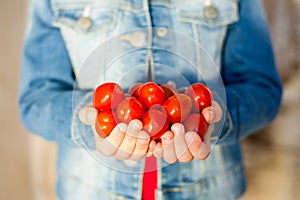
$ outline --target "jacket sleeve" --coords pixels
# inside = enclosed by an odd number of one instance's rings
[[[76,106],[75,100],[86,99],[86,95],[92,92],[87,90],[80,90],[75,88],[75,79],[71,63],[68,55],[60,32],[58,28],[52,26],[53,14],[50,8],[49,1],[43,0],[32,0],[31,5],[29,23],[27,29],[22,58],[21,74],[21,78],[19,90],[19,103],[21,118],[24,125],[28,130],[41,136],[48,140],[63,144],[73,143],[71,131],[72,117],[78,114],[72,112]]]
[[[240,139],[262,128],[271,122],[274,118],[279,109],[282,92],[282,87],[281,82],[277,73],[272,48],[268,26],[260,0],[240,0],[239,5],[239,14],[240,18],[239,22],[228,27],[228,31],[224,46],[222,58],[222,75],[226,91],[227,107],[227,115],[225,125],[219,142],[230,141],[234,139]]]

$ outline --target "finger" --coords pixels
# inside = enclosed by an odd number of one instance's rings
[[[150,140],[150,136],[144,131],[141,131],[138,135],[138,136],[135,148],[133,153],[130,158],[131,160],[135,160],[136,161],[140,160],[146,155]]]
[[[186,143],[185,138],[185,132],[184,128],[182,124],[177,123],[172,125],[171,129],[173,132],[175,136],[174,139],[174,145],[177,158],[180,162],[188,162],[192,160],[193,160],[193,156],[190,152]]]
[[[199,153],[199,157],[198,158],[199,160],[203,160],[207,159],[207,158],[209,155],[211,150],[210,145],[210,143],[202,143]]]
[[[97,134],[95,130],[94,130],[96,145],[96,149],[103,154],[107,156],[112,156],[114,155],[121,144],[126,134],[125,130],[126,132],[127,125],[123,123],[120,123],[114,128],[110,135],[105,138],[102,138]]]
[[[157,143],[157,144],[154,150],[154,156],[157,158],[162,158],[163,156],[163,150],[161,142]]]
[[[92,105],[93,104],[88,104],[88,105],[84,107],[79,111],[78,116],[81,122],[87,125],[93,125],[95,124],[98,112]]]
[[[221,120],[222,116],[222,110],[220,106],[217,102],[213,101],[211,106],[207,107],[203,109],[202,114],[207,122],[210,123],[215,123]]]
[[[123,160],[130,158],[135,148],[138,134],[141,131],[142,127],[143,126],[141,121],[139,120],[132,120],[129,124],[126,131],[126,134],[119,148],[114,156],[114,157],[118,159]]]
[[[147,151],[146,157],[151,157],[153,154],[156,144],[157,143],[153,140],[151,140]]]
[[[171,164],[176,162],[177,160],[177,159],[174,146],[174,135],[171,131],[167,131],[162,137],[162,143],[163,153],[163,157],[166,162]]]
[[[207,133],[204,139],[203,144],[201,147],[200,154],[199,152],[200,156],[200,159],[206,159],[209,155],[211,151],[211,135],[214,129],[214,124],[210,124],[208,128]]]
[[[207,158],[209,156],[211,149],[210,140],[210,136],[213,129],[213,125],[210,125],[210,126],[207,133],[205,138],[203,142],[201,138],[196,132],[191,131],[186,133],[185,138],[186,142],[188,145],[189,150],[193,156],[195,158],[199,160],[203,160]]]
[[[200,137],[196,132],[190,131],[185,134],[185,139],[188,146],[189,150],[194,158],[198,159],[199,161],[201,157],[202,159],[202,156],[200,156],[200,150],[203,143],[203,142]]]

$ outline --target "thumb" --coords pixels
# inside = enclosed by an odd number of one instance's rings
[[[98,112],[92,105],[88,105],[84,107],[79,111],[78,116],[81,122],[82,122],[87,125],[93,125],[95,124]]]
[[[222,116],[222,110],[219,104],[214,101],[213,101],[211,106],[207,107],[204,110],[203,108],[202,114],[206,120],[208,124],[209,123],[215,123],[221,120]]]

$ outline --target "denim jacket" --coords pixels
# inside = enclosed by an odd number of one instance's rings
[[[55,141],[59,147],[57,165],[58,180],[57,185],[57,194],[60,199],[105,199],[141,199],[141,184],[144,165],[144,160],[138,162],[120,161],[106,157],[96,152],[91,128],[81,123],[77,117],[79,109],[91,101],[92,91],[98,83],[109,81],[119,82],[122,87],[127,88],[134,83],[149,80],[164,83],[172,79],[180,88],[195,82],[208,81],[217,92],[215,96],[221,105],[224,112],[224,116],[212,137],[213,147],[210,156],[204,161],[194,160],[188,163],[178,163],[167,165],[162,159],[158,159],[158,188],[156,192],[156,199],[213,199],[231,200],[239,198],[246,188],[241,150],[239,140],[269,124],[274,118],[279,108],[282,90],[281,83],[276,70],[267,23],[260,0],[138,0],[101,0],[32,0],[30,16],[23,53],[19,101],[22,122],[31,131],[51,141]],[[213,60],[215,68],[211,66]],[[218,81],[214,86],[214,79]]]

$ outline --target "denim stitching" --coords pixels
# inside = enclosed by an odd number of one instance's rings
[[[62,10],[60,9],[66,10],[81,9],[88,5],[92,7],[93,8],[98,8],[117,9],[129,11],[135,13],[140,13],[144,11],[144,7],[140,7],[135,4],[123,1],[116,1],[119,2],[113,1],[114,2],[109,1],[103,2],[105,1],[94,1],[88,2],[90,1],[78,3],[58,2],[53,2],[53,0],[51,6],[53,11]]]

